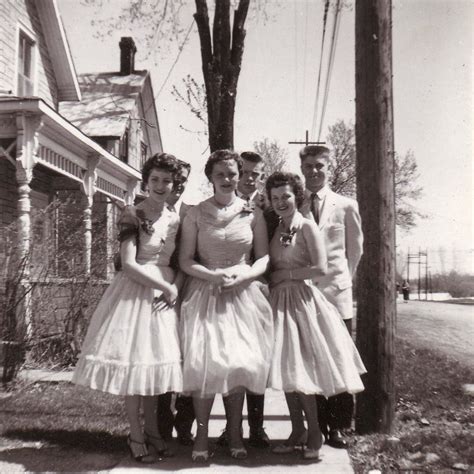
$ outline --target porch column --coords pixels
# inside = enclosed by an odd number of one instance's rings
[[[16,280],[20,282],[17,294],[21,301],[17,306],[17,322],[21,322],[23,317],[28,338],[32,335],[31,294],[30,269],[31,248],[30,243],[31,220],[30,216],[31,206],[30,195],[31,191],[30,184],[33,177],[33,169],[37,161],[37,153],[39,144],[38,135],[43,124],[41,115],[30,115],[20,114],[16,116],[17,134],[17,148],[15,164],[16,168],[16,178],[19,196],[18,200],[17,241],[17,248]]]
[[[84,173],[83,179],[81,185],[81,189],[85,196],[83,214],[83,235],[84,251],[83,270],[86,275],[90,275],[91,271],[92,251],[92,213],[93,197],[96,191],[96,186],[97,174],[96,170],[100,160],[100,155],[91,155],[88,159],[87,169]]]
[[[136,195],[137,186],[139,181],[135,178],[130,178],[127,183],[127,190],[125,194],[124,200],[126,205],[133,205]]]

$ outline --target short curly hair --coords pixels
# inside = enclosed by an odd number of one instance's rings
[[[225,149],[219,150],[213,152],[208,159],[205,166],[204,172],[209,181],[211,181],[211,177],[214,165],[220,162],[233,160],[236,162],[240,176],[241,172],[242,164],[239,154],[231,150]]]
[[[295,199],[298,210],[302,206],[304,199],[304,187],[302,181],[299,176],[293,173],[277,171],[268,177],[267,181],[265,186],[269,202],[271,203],[271,190],[282,186],[289,185],[295,195]]]
[[[178,184],[179,180],[179,173],[180,167],[178,159],[173,155],[166,153],[161,152],[154,155],[147,159],[142,169],[142,181],[141,186],[144,191],[146,184],[153,169],[162,170],[169,172],[172,176],[174,185]]]

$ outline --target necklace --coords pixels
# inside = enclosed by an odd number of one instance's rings
[[[229,203],[224,205],[224,204],[219,203],[215,196],[213,196],[213,200],[217,208],[218,207],[220,209],[226,210],[235,203],[235,198]]]

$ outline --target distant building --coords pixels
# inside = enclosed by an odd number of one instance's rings
[[[55,0],[3,0],[0,5],[0,297],[5,291],[9,263],[14,252],[17,257],[29,256],[27,268],[23,269],[22,284],[40,283],[40,271],[48,261],[48,279],[57,278],[59,286],[72,277],[92,275],[106,281],[113,273],[111,261],[116,233],[116,220],[121,208],[134,202],[141,178],[140,169],[146,157],[163,150],[150,76],[147,71],[135,71],[134,60],[136,48],[132,38],[123,38],[120,42],[120,72],[76,75],[74,66],[61,19]],[[25,298],[25,312],[31,313],[32,298]],[[41,242],[47,245],[49,251],[35,252]],[[44,212],[52,203],[56,204],[54,212]]]

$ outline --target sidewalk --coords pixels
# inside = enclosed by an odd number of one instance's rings
[[[208,464],[196,464],[191,461],[191,447],[183,447],[174,442],[169,445],[176,452],[176,456],[152,465],[141,465],[134,462],[126,452],[107,453],[75,452],[68,452],[63,449],[49,446],[42,449],[40,443],[23,443],[20,449],[13,449],[7,446],[0,446],[0,472],[53,471],[88,471],[122,473],[166,471],[171,472],[181,471],[186,473],[209,472],[243,472],[253,469],[259,472],[271,472],[275,473],[286,472],[337,473],[353,473],[347,450],[338,450],[324,445],[321,451],[321,461],[317,463],[303,461],[299,453],[287,455],[275,455],[269,450],[249,449],[249,459],[238,462],[230,458],[225,448],[217,448],[214,456]],[[265,429],[275,445],[286,438],[291,430],[286,403],[282,392],[267,391],[265,405]],[[41,370],[26,370],[21,373],[21,378],[32,383],[39,382],[65,382],[70,380],[73,372],[56,372]],[[221,397],[217,396],[213,409],[210,426],[210,437],[215,439],[219,436],[225,425],[225,415]],[[244,437],[248,437],[248,425],[244,420]],[[246,415],[246,406],[243,413]]]

